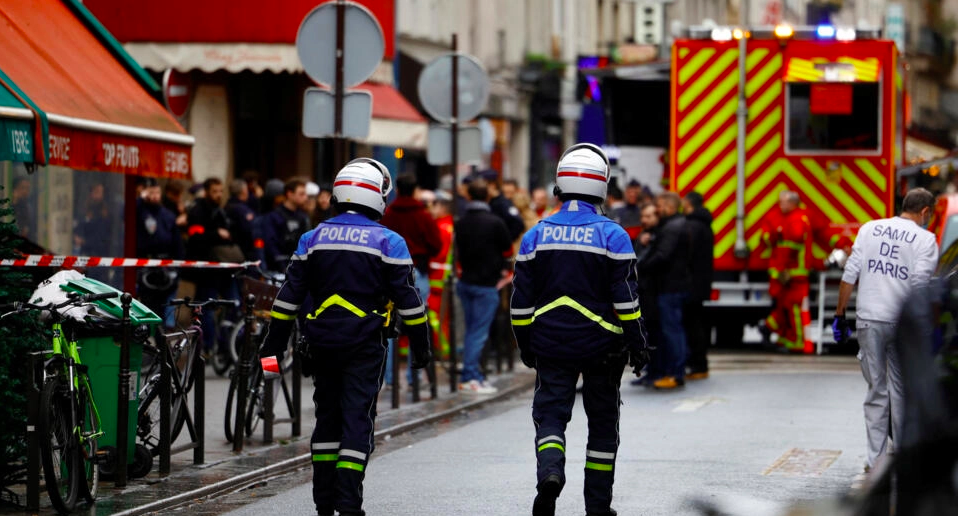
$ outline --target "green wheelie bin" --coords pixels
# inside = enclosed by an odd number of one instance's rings
[[[118,388],[120,364],[122,304],[120,298],[122,293],[111,286],[91,278],[78,279],[59,286],[62,290],[84,294],[111,292],[117,293],[116,297],[95,302],[97,309],[115,318],[88,325],[80,325],[76,333],[81,362],[87,366],[95,403],[98,409],[104,434],[98,441],[99,449],[106,450],[117,448],[118,408]],[[130,309],[131,335],[135,335],[130,344],[130,394],[127,427],[127,448],[128,478],[146,477],[152,466],[152,455],[148,449],[136,443],[140,377],[144,339],[153,334],[162,319],[139,301],[133,300]],[[109,463],[101,464],[101,474],[111,476],[117,465]]]

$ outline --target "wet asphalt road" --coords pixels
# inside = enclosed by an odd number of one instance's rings
[[[696,514],[692,500],[711,500],[740,495],[762,499],[765,506],[845,494],[864,462],[865,444],[861,405],[866,387],[854,357],[825,357],[824,361],[802,357],[774,357],[757,361],[733,360],[716,365],[711,378],[672,392],[657,392],[630,386],[624,378],[620,446],[617,463],[614,507],[622,514]],[[429,428],[381,444],[368,468],[365,509],[369,515],[528,515],[535,492],[535,462],[529,393],[463,419]],[[221,514],[260,516],[264,514],[314,514],[307,469],[214,500],[180,509],[191,514]],[[579,399],[567,433],[567,485],[558,502],[557,514],[585,514],[581,493],[586,435],[585,419]]]

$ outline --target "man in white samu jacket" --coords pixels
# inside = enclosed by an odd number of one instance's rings
[[[878,459],[886,453],[890,418],[892,439],[899,442],[902,435],[904,408],[903,384],[899,357],[894,344],[896,325],[906,299],[913,290],[928,283],[937,265],[939,251],[934,234],[925,229],[934,207],[935,197],[922,187],[908,191],[903,201],[901,216],[867,222],[860,228],[843,273],[833,327],[836,341],[842,342],[851,335],[845,320],[845,310],[856,282],[858,286],[856,313],[861,366],[869,388],[864,403],[868,452],[865,470],[870,470]]]

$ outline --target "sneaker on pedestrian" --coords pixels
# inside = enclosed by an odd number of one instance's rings
[[[703,380],[709,377],[709,371],[694,371],[686,375],[686,379],[690,381]]]
[[[481,382],[477,380],[471,380],[468,382],[460,383],[459,387],[459,391],[471,394],[494,394],[499,390],[484,381]]]
[[[680,386],[678,382],[675,377],[669,376],[665,376],[653,382],[653,386],[655,389],[664,390],[674,389]]]

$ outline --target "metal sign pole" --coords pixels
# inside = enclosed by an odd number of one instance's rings
[[[337,0],[336,7],[336,54],[335,73],[336,77],[334,87],[335,100],[334,109],[334,173],[341,169],[345,164],[345,142],[343,136],[343,113],[344,79],[343,75],[344,57],[345,7],[344,0]]]
[[[452,145],[451,152],[452,160],[453,200],[454,229],[459,217],[458,212],[458,181],[458,113],[459,109],[458,88],[458,46],[457,33],[452,33],[452,71],[451,84],[452,92],[451,107],[452,125],[451,138]],[[449,320],[449,360],[450,392],[454,393],[458,391],[457,370],[457,355],[456,348],[457,344],[455,327],[456,323],[455,314],[455,264],[457,263],[455,239],[454,237],[450,247],[452,268],[448,277],[447,287],[449,291],[449,304],[448,308]]]

